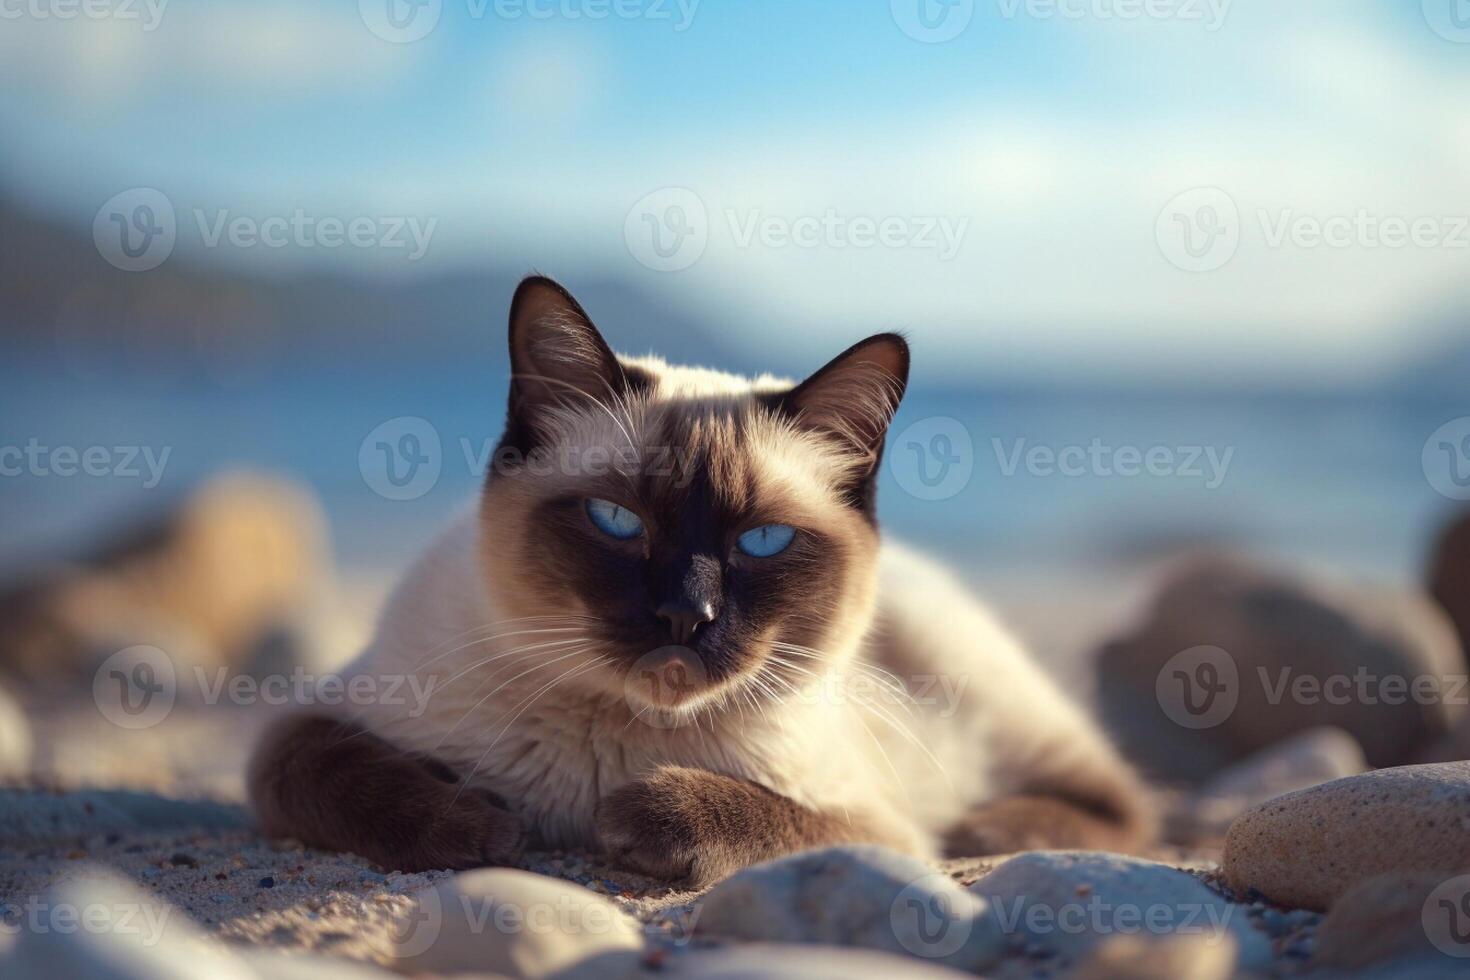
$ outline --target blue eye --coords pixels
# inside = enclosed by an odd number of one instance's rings
[[[642,520],[630,510],[607,500],[591,498],[586,501],[586,510],[591,520],[601,531],[614,538],[622,540],[628,540],[639,536],[643,530]]]
[[[773,556],[782,552],[792,543],[796,532],[792,526],[779,524],[769,524],[749,530],[738,537],[738,545],[741,551],[748,555],[761,558]]]

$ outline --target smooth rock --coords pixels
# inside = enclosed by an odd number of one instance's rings
[[[938,965],[870,950],[804,945],[748,943],[713,951],[698,950],[670,958],[657,973],[643,973],[643,977],[696,978],[703,980],[840,980],[898,980],[903,977],[918,980],[957,980],[971,975]]]
[[[203,935],[182,912],[108,872],[100,871],[64,882],[33,901],[19,900],[19,934],[10,956],[0,966],[0,972],[10,980],[49,980],[60,977],[85,977],[89,980],[189,980],[205,976],[222,980],[250,980],[257,975],[222,944]]]
[[[167,508],[124,524],[121,535],[103,539],[85,552],[58,558],[0,594],[0,665],[31,680],[69,683],[93,673],[112,653],[141,644],[158,646],[181,666],[248,668],[263,649],[272,651],[276,666],[289,666],[298,658],[279,656],[281,638],[309,617],[310,607],[329,579],[325,523],[311,490],[273,475],[241,471],[217,474]]]
[[[1464,961],[1451,959],[1441,956],[1422,957],[1397,960],[1371,970],[1352,974],[1352,980],[1464,980],[1467,971]]]
[[[34,746],[29,722],[21,705],[0,685],[0,780],[20,780],[30,773]]]
[[[946,875],[913,858],[877,846],[845,846],[793,855],[743,870],[719,884],[703,899],[696,927],[698,934],[759,941],[857,947],[913,956],[961,969],[974,970],[999,959],[1004,951],[1004,937],[984,919],[985,905]]]
[[[1239,760],[1298,733],[1322,726],[1336,726],[1353,735],[1374,767],[1409,763],[1420,747],[1450,731],[1456,721],[1470,712],[1464,699],[1444,696],[1460,691],[1466,664],[1454,628],[1438,605],[1422,594],[1299,579],[1235,557],[1205,556],[1184,561],[1167,576],[1137,629],[1107,644],[1098,657],[1099,694],[1104,717],[1130,756],[1156,777],[1197,786],[1221,766]],[[1194,659],[1202,647],[1221,650],[1226,660],[1202,664]],[[1407,690],[1412,683],[1435,686],[1439,697],[1412,697]]]
[[[1284,906],[1324,910],[1356,883],[1381,874],[1418,871],[1441,872],[1446,878],[1470,870],[1470,761],[1376,770],[1284,796],[1244,813],[1229,829],[1222,866],[1232,887],[1240,891],[1254,888],[1273,902]]]
[[[1445,876],[1437,873],[1415,872],[1377,876],[1357,883],[1340,896],[1318,928],[1316,964],[1353,971],[1407,957],[1431,956],[1441,952],[1430,939],[1430,927],[1442,924],[1430,918],[1462,914],[1462,909],[1441,907],[1430,899],[1457,897],[1436,895],[1448,884]],[[1439,935],[1440,940],[1454,942],[1446,929]],[[1470,944],[1463,944],[1464,952],[1470,955]],[[1470,972],[1470,961],[1463,966]],[[1470,889],[1470,878],[1465,883]]]
[[[1470,655],[1470,511],[1466,511],[1442,528],[1432,549],[1426,578],[1430,594],[1445,610],[1457,629],[1463,651]]]
[[[1183,816],[1180,839],[1215,839],[1223,836],[1236,817],[1253,807],[1285,794],[1361,773],[1369,768],[1361,748],[1352,736],[1338,728],[1325,727],[1309,730],[1263,750],[1221,772],[1189,800]]]
[[[241,958],[255,976],[265,980],[396,980],[396,975],[371,965],[342,957],[263,950],[242,951]]]
[[[1069,980],[1228,980],[1235,975],[1238,952],[1235,940],[1229,936],[1211,936],[1195,934],[1178,934],[1163,936],[1116,935],[1107,939],[1068,975]]]
[[[1118,935],[1134,935],[1150,941],[1178,935],[1219,945],[1233,943],[1243,969],[1261,968],[1272,960],[1269,940],[1250,925],[1245,907],[1231,903],[1189,873],[1158,863],[1120,855],[1094,852],[1031,852],[1012,858],[969,887],[971,892],[987,900],[987,916],[1015,948],[1023,949],[1032,959],[1044,959],[1059,969],[1079,965]]]
[[[415,908],[393,931],[395,963],[402,972],[437,973],[497,973],[521,980],[557,975],[565,980],[616,976],[634,967],[645,943],[641,925],[601,896],[569,882],[519,870],[495,868],[462,873],[416,896]]]

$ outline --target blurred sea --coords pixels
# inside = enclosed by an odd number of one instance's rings
[[[1380,393],[1069,390],[1015,385],[966,393],[926,390],[921,377],[911,387],[894,436],[926,417],[955,418],[971,439],[970,479],[947,500],[923,500],[905,491],[893,468],[918,465],[912,450],[891,448],[880,493],[880,510],[889,531],[943,554],[958,567],[984,579],[1060,567],[1105,572],[1197,544],[1228,543],[1378,581],[1413,580],[1434,525],[1454,508],[1429,484],[1420,455],[1430,434],[1465,408],[1442,399]],[[289,474],[312,488],[326,508],[338,559],[346,570],[388,571],[400,566],[473,495],[498,434],[506,397],[501,365],[458,363],[367,370],[345,357],[340,367],[272,362],[268,370],[247,367],[228,377],[169,370],[145,359],[61,365],[51,355],[18,355],[0,365],[0,446],[147,447],[156,458],[168,451],[164,476],[156,487],[144,488],[146,476],[5,475],[0,570],[10,574],[54,552],[82,547],[133,517],[163,507],[219,468],[243,465]],[[386,500],[371,489],[359,465],[359,447],[377,425],[403,415],[427,420],[440,437],[441,474],[430,491],[412,500]],[[1171,475],[1113,474],[1116,450],[1164,448],[1170,459]],[[1105,462],[1097,468],[1072,449],[1071,463],[1084,462],[1081,476],[1026,465],[1026,454],[1077,448]]]

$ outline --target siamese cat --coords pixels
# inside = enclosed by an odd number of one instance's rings
[[[430,695],[422,706],[387,698],[344,714],[305,713],[278,722],[256,750],[247,779],[262,830],[407,871],[513,863],[523,847],[599,849],[615,865],[699,888],[746,866],[793,852],[841,843],[874,842],[920,856],[994,854],[1041,847],[1136,849],[1155,831],[1144,788],[1089,717],[1054,685],[957,580],[926,559],[880,537],[874,500],[886,431],[907,385],[910,348],[901,336],[881,333],[856,344],[799,384],[764,375],[755,379],[615,355],[573,296],[551,280],[533,276],[518,286],[509,315],[511,382],[507,423],[477,507],[454,523],[415,565],[389,602],[374,640],[349,671],[379,679],[413,677]]]

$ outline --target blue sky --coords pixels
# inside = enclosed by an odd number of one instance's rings
[[[620,0],[641,16],[587,19],[600,0],[526,0],[549,17],[473,15],[479,0],[443,0],[439,21],[423,40],[399,45],[374,36],[358,2],[168,2],[153,30],[121,17],[94,22],[35,15],[56,0],[10,0],[23,16],[0,20],[0,180],[25,202],[88,227],[101,202],[130,186],[161,189],[181,215],[180,252],[199,249],[190,214],[408,215],[437,220],[432,250],[411,268],[397,255],[210,249],[203,260],[284,269],[322,260],[384,275],[423,274],[489,262],[577,277],[611,275],[745,319],[773,346],[793,330],[850,335],[893,325],[935,332],[974,366],[1042,372],[1062,357],[1174,377],[1240,369],[1327,378],[1364,377],[1434,342],[1417,325],[1459,302],[1470,253],[1456,244],[1454,219],[1470,213],[1470,49],[1435,30],[1463,1],[1311,0],[1157,0],[1170,16],[1121,19],[1116,0],[1063,0],[1070,17],[1041,0],[975,0],[969,25],[950,41],[926,44],[902,30],[906,0],[699,0],[684,30],[678,0]],[[1219,268],[1191,272],[1170,259],[1159,219],[1181,192],[1219,187],[1238,211],[1238,246]],[[662,188],[690,189],[701,207],[707,242],[692,265],[669,272],[647,267],[630,243],[630,208]],[[1363,214],[1372,221],[1434,219],[1439,237],[1431,246],[1272,244],[1272,229]],[[853,247],[856,222],[897,221],[894,245]],[[838,231],[806,246],[790,242],[791,229],[828,219]],[[923,244],[931,221],[956,233],[952,255]],[[761,221],[774,223],[774,238],[741,238]]]

